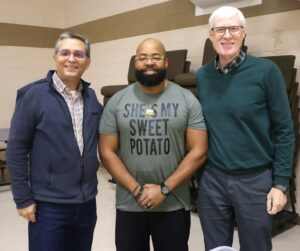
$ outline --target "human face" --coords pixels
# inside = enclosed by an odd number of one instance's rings
[[[224,66],[229,63],[235,58],[237,57],[239,53],[242,46],[242,43],[245,36],[245,33],[243,28],[241,28],[239,32],[233,34],[228,30],[230,29],[226,29],[224,34],[218,34],[210,29],[209,36],[214,48],[219,56],[220,64]],[[233,16],[233,17],[227,19],[223,19],[217,20],[216,21],[213,27],[227,27],[234,26],[241,27],[241,25],[237,16]]]
[[[168,63],[166,56],[165,58],[165,53],[163,48],[159,42],[155,40],[147,40],[141,44],[138,48],[137,53],[135,60],[136,75],[137,79],[140,83],[142,85],[146,87],[150,87],[157,86],[163,83],[166,75],[166,70]]]
[[[85,44],[81,41],[77,39],[67,38],[62,40],[57,53],[56,52],[54,56],[54,60],[56,64],[56,68],[57,74],[62,81],[72,89],[77,88],[77,86],[81,77],[84,72],[88,67],[90,63],[90,59],[85,55]],[[66,50],[71,52],[69,56],[67,53],[60,53]]]

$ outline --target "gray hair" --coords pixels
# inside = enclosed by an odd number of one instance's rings
[[[239,20],[241,26],[246,27],[246,21],[244,16],[242,12],[238,9],[234,7],[230,6],[224,6],[215,10],[211,15],[209,19],[209,29],[214,28],[215,23],[219,20],[227,19],[237,16]]]
[[[66,31],[68,32],[64,32],[61,34],[60,35],[55,44],[54,52],[57,53],[61,44],[61,41],[67,38],[76,39],[82,41],[85,45],[85,52],[87,57],[90,58],[90,41],[88,39],[81,35],[76,33],[70,32]]]

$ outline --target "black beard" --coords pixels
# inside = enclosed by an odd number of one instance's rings
[[[147,87],[151,87],[159,85],[165,79],[166,75],[166,69],[161,69],[163,70],[157,70],[157,73],[153,75],[148,75],[144,74],[144,70],[135,70],[135,73],[137,81],[142,85]]]

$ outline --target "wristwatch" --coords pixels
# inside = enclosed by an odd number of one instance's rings
[[[165,185],[163,181],[160,185],[161,187],[161,192],[163,195],[168,196],[172,193],[171,192],[168,186]]]
[[[281,185],[276,185],[273,187],[281,191],[286,195],[287,195],[289,189],[288,188],[288,187]]]

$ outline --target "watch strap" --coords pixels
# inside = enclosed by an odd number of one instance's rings
[[[288,192],[288,187],[284,186],[285,185],[281,185],[277,184],[279,185],[274,185],[274,189],[275,188],[281,191],[286,195]]]

